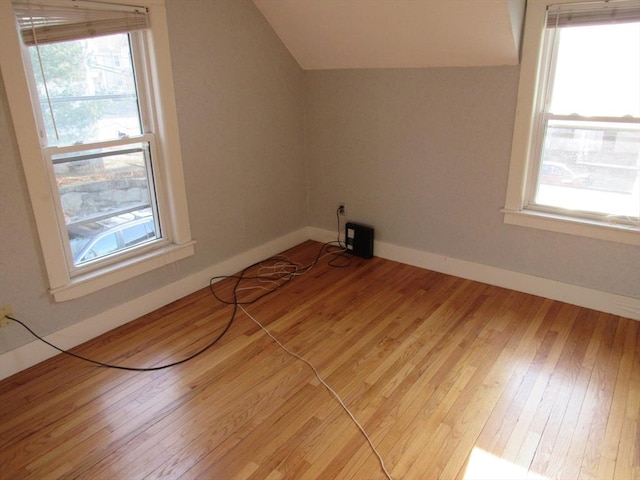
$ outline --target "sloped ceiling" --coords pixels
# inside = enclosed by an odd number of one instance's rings
[[[400,68],[446,66],[485,66],[518,64],[520,40],[526,0],[252,0],[304,70],[364,68]]]

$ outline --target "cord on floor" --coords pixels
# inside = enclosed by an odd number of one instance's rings
[[[330,392],[362,433],[370,446],[373,452],[377,457],[381,467],[388,480],[393,480],[385,465],[383,458],[376,448],[367,432],[351,412],[337,392],[324,380],[314,365],[303,357],[290,350],[284,345],[264,326],[248,312],[242,305],[238,305],[241,311],[258,326],[284,351],[288,354],[301,361],[311,368],[319,382]]]

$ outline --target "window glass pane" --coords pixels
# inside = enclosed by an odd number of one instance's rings
[[[551,98],[547,105],[547,111],[541,116],[542,146],[536,186],[532,203],[538,206],[574,211],[575,215],[619,216],[637,219],[640,213],[640,123],[640,22],[630,23],[563,27],[558,29],[549,81]],[[553,35],[554,28],[547,31]]]
[[[154,226],[151,218],[146,222],[132,225],[127,227],[122,230],[123,241],[125,246],[134,246],[150,238],[155,238]]]
[[[640,23],[622,23],[624,24],[569,27],[559,29],[559,38],[555,74],[549,111],[554,114],[592,116],[627,116],[640,117],[640,27]]]
[[[48,145],[67,145],[117,139],[142,133],[129,37],[126,33],[29,47],[40,105],[42,110]]]
[[[79,266],[88,261],[101,258],[145,243],[157,238],[153,217],[150,209],[142,209],[92,221],[82,222],[70,225],[68,231],[70,246],[74,265]]]
[[[149,174],[150,160],[148,143],[135,143],[129,145],[99,149],[90,149],[70,154],[59,154],[52,157],[55,175],[74,265],[79,265],[83,261],[107,255],[160,237],[153,214],[154,196]],[[113,232],[118,243],[113,249],[95,247],[98,241]]]
[[[607,215],[638,217],[640,213],[640,125],[632,124],[551,120],[547,126],[535,200],[536,204]]]
[[[96,238],[95,240],[90,242],[89,248],[81,255],[80,261],[82,262],[86,261],[113,253],[118,250],[117,234],[115,233],[108,233],[104,236],[100,238]]]

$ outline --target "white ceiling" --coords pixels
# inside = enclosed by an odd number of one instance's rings
[[[473,66],[514,65],[519,63],[519,48],[524,12],[525,0],[252,0],[303,69],[388,68],[447,66]]]

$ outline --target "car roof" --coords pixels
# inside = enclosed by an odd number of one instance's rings
[[[88,221],[68,226],[69,233],[83,236],[90,237],[109,231],[117,230],[122,226],[126,224],[133,224],[144,223],[154,219],[149,208],[145,211],[131,212],[95,221]]]

